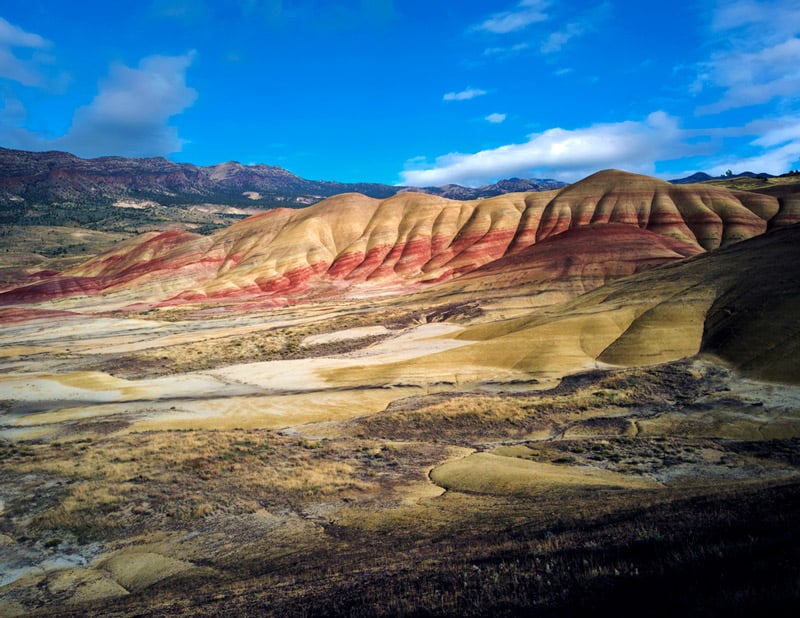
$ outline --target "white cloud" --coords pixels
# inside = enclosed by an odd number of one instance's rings
[[[0,47],[0,78],[4,78],[21,84],[25,86],[39,86],[43,84],[44,79],[41,73],[34,63],[20,59],[11,52],[11,50]]]
[[[13,50],[22,48],[30,54],[30,49],[34,52],[41,51],[51,46],[50,42],[37,34],[28,32],[0,17],[0,78],[8,79],[26,86],[32,86],[36,87],[43,86],[46,80],[40,69],[40,63],[34,53],[32,58],[21,57],[19,53]]]
[[[485,119],[490,123],[495,124],[499,124],[505,121],[507,117],[507,115],[503,113],[493,113],[486,116]]]
[[[85,157],[108,155],[133,156],[165,155],[180,150],[183,142],[178,136],[176,128],[168,124],[170,118],[180,113],[193,104],[197,97],[196,91],[186,85],[186,71],[195,56],[193,52],[181,56],[151,56],[143,59],[135,69],[119,64],[113,65],[107,80],[101,82],[99,93],[89,105],[76,110],[71,128],[66,136],[54,141],[54,145]]]
[[[752,28],[751,34],[756,36],[760,39],[782,39],[797,32],[800,27],[800,13],[795,0],[779,0],[765,1],[743,0],[734,1],[724,0],[719,2],[713,13],[711,25],[713,31],[726,33],[741,28]],[[767,24],[769,28],[762,28]]]
[[[549,34],[541,32],[535,35],[541,40],[534,46],[541,54],[548,55],[560,52],[565,45],[574,40],[599,29],[612,13],[613,8],[610,2],[605,1],[580,13],[570,9],[569,16],[573,19],[567,23],[561,23],[551,28]],[[558,15],[552,16],[544,12],[552,3],[534,0],[520,2],[513,10],[497,13],[473,29],[490,31],[496,34],[504,34],[526,28],[532,24],[548,21],[558,21]],[[521,42],[511,46],[501,46],[489,47],[484,50],[483,55],[498,58],[513,56],[533,46],[530,42]]]
[[[448,101],[458,101],[469,100],[481,96],[486,95],[487,91],[480,89],[468,88],[459,92],[450,92],[443,95],[443,100]]]
[[[748,158],[738,159],[732,162],[728,161],[708,167],[708,173],[712,175],[722,175],[730,168],[737,174],[747,171],[758,173],[765,172],[776,176],[787,172],[794,168],[800,158],[800,141],[793,141],[771,150]]]
[[[708,173],[715,175],[723,174],[727,169],[731,169],[738,173],[749,171],[758,173],[763,172],[778,175],[796,168],[800,158],[800,116],[788,116],[777,119],[754,121],[742,129],[743,133],[757,137],[750,142],[750,147],[755,153],[748,157],[732,160],[724,160],[719,156],[709,169]]]
[[[100,83],[98,94],[91,103],[75,111],[69,131],[64,136],[52,138],[25,128],[26,110],[15,90],[20,86],[47,89],[52,95],[66,86],[68,76],[55,70],[53,59],[46,54],[52,43],[38,34],[27,31],[0,17],[0,78],[13,83],[0,84],[0,142],[7,146],[32,150],[63,149],[82,156],[116,155],[135,156],[166,155],[180,150],[183,142],[178,136],[176,128],[169,125],[170,118],[183,111],[194,103],[198,93],[186,85],[186,71],[194,57],[194,51],[182,56],[152,56],[144,58],[135,69],[119,64],[111,66],[109,77]]]
[[[715,113],[729,109],[770,102],[774,98],[796,96],[800,91],[800,38],[793,37],[773,46],[767,47],[754,52],[728,52],[717,55],[708,63],[707,80],[724,90],[723,98],[715,103],[698,108],[698,113],[704,114]]]
[[[717,38],[715,43],[719,48],[708,61],[700,65],[698,79],[691,88],[696,93],[708,86],[723,90],[717,102],[697,108],[699,114],[711,114],[742,107],[767,103],[777,99],[795,98],[800,90],[800,14],[795,0],[774,0],[770,2],[756,2],[752,0],[741,0],[733,2],[720,2],[712,17],[711,29]]]
[[[17,26],[13,25],[0,16],[0,45],[11,47],[37,48],[39,49],[49,47],[50,43],[38,34],[27,32]]]
[[[544,11],[550,3],[543,0],[522,0],[511,10],[495,13],[473,29],[482,30],[497,34],[504,34],[523,29],[534,23],[545,21],[548,17]]]
[[[570,130],[555,128],[529,135],[527,142],[510,144],[474,153],[453,153],[438,157],[432,165],[422,156],[406,162],[406,169],[401,174],[402,184],[416,186],[439,186],[450,183],[477,186],[514,176],[525,177],[551,177],[571,182],[602,169],[613,168],[654,175],[657,163],[663,177],[673,178],[678,176],[674,168],[684,157],[693,157],[699,169],[716,176],[730,169],[738,172],[748,171],[781,174],[800,166],[800,115],[794,114],[754,121],[743,126],[715,127],[688,130],[680,128],[676,118],[658,110],[643,120],[601,124]],[[730,156],[731,152],[746,152],[742,155]]]
[[[790,118],[784,118],[771,122],[767,121],[753,122],[748,128],[750,133],[761,135],[752,143],[764,147],[770,147],[785,144],[791,142],[800,143],[800,117],[792,117]]]
[[[587,128],[568,130],[557,128],[530,135],[526,143],[506,145],[472,154],[454,153],[438,157],[433,165],[421,167],[420,161],[408,162],[417,169],[407,169],[401,174],[404,184],[419,186],[432,186],[454,183],[476,186],[509,176],[546,175],[573,181],[600,169],[613,167],[644,173],[653,173],[655,160],[675,158],[692,150],[683,140],[683,133],[678,127],[676,119],[662,112],[656,112],[649,115],[645,120],[593,125]]]

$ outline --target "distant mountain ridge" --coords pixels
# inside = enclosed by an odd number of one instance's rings
[[[481,199],[509,193],[526,192],[536,192],[547,191],[564,187],[567,183],[551,179],[529,179],[511,178],[502,180],[492,184],[475,188],[465,187],[455,184],[450,184],[439,187],[405,187],[400,190],[426,193],[450,199],[464,200]]]
[[[704,172],[697,172],[687,177],[669,180],[670,183],[675,184],[690,184],[704,182],[712,180],[719,180],[731,178],[738,178],[742,177],[751,178],[774,178],[774,175],[766,173],[756,173],[748,171],[745,172],[729,175],[712,176]]]
[[[307,206],[337,194],[355,192],[381,199],[409,190],[462,200],[485,198],[510,192],[547,190],[560,187],[566,184],[553,180],[528,180],[514,178],[474,189],[457,185],[441,187],[413,188],[375,183],[348,183],[304,179],[280,167],[262,164],[246,165],[233,161],[210,166],[198,166],[188,163],[176,163],[160,157],[148,158],[103,157],[91,159],[83,159],[68,153],[55,151],[32,152],[0,148],[0,206],[20,207],[29,204],[73,203],[80,204],[110,204],[123,199],[151,200],[163,204],[183,204],[210,203],[239,204],[260,208]]]

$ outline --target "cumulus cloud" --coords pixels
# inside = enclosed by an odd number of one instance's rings
[[[404,183],[417,186],[432,186],[454,183],[476,186],[509,176],[546,175],[571,181],[603,168],[619,168],[642,173],[653,173],[655,160],[673,158],[691,151],[675,118],[659,111],[651,114],[643,121],[627,121],[618,123],[596,124],[586,128],[568,130],[556,128],[530,135],[525,143],[506,145],[470,154],[454,153],[438,157],[433,165],[421,166],[419,159],[408,163],[409,168],[401,174]]]
[[[719,38],[717,44],[720,48],[705,62],[701,63],[698,78],[692,89],[697,92],[708,86],[722,90],[721,98],[714,103],[700,107],[697,113],[710,114],[747,106],[767,103],[776,99],[795,97],[800,89],[800,15],[795,0],[775,0],[771,2],[755,2],[751,0],[741,0],[737,2],[720,3],[713,15],[711,25],[712,32]]]
[[[176,128],[168,124],[170,119],[192,105],[197,97],[196,91],[186,85],[186,72],[194,57],[194,52],[179,56],[152,56],[144,58],[135,69],[117,63],[111,67],[109,77],[100,84],[99,93],[90,104],[76,110],[70,130],[64,137],[55,140],[55,146],[86,157],[107,155],[138,156],[166,155],[180,150],[183,142],[178,136]]]
[[[697,157],[698,168],[713,175],[723,174],[726,170],[764,172],[778,175],[800,166],[800,115],[794,114],[754,121],[742,126],[682,129],[677,118],[659,110],[639,121],[598,124],[576,129],[555,128],[529,135],[527,141],[471,153],[453,153],[438,157],[432,164],[423,156],[406,161],[406,169],[401,174],[402,184],[416,186],[439,186],[450,183],[478,186],[513,176],[526,177],[551,177],[571,182],[602,169],[613,168],[653,175],[658,167],[664,177],[676,177],[687,170],[675,167],[686,157]],[[745,156],[730,157],[732,143],[745,142]],[[672,165],[672,172],[665,170]]]
[[[473,28],[477,30],[482,30],[497,34],[504,34],[523,29],[534,23],[545,21],[549,17],[544,11],[550,3],[543,0],[522,0],[512,9],[494,14]]]
[[[460,101],[469,100],[481,96],[486,95],[487,91],[480,89],[468,88],[459,92],[450,92],[443,95],[443,100],[448,101]]]
[[[707,80],[725,90],[722,99],[712,104],[700,107],[697,113],[704,114],[716,113],[729,109],[765,103],[779,97],[796,96],[800,89],[800,38],[794,37],[775,45],[752,52],[728,52],[715,56],[708,65]]]
[[[507,117],[507,115],[503,113],[493,113],[486,116],[484,119],[493,124],[499,124],[505,121]]]
[[[763,121],[751,123],[748,128],[750,133],[760,135],[753,143],[760,146],[767,147],[772,147],[792,142],[800,144],[800,117],[787,117],[774,121]]]
[[[718,159],[708,170],[711,175],[722,175],[727,169],[732,169],[738,173],[746,171],[763,172],[778,175],[796,168],[800,158],[800,117],[794,116],[787,116],[776,119],[755,121],[742,129],[742,133],[756,137],[749,144],[753,154],[748,157],[738,159],[734,161]]]
[[[40,63],[35,55],[37,51],[45,50],[52,44],[38,34],[28,32],[0,17],[0,78],[8,79],[26,86],[42,86],[45,82],[45,78],[40,69]]]
[[[38,34],[26,30],[0,17],[0,81],[0,118],[0,141],[7,146],[34,150],[64,149],[82,156],[116,155],[137,156],[166,155],[180,150],[182,143],[175,127],[169,125],[169,120],[193,104],[198,94],[186,84],[186,71],[194,59],[194,52],[179,56],[152,56],[144,58],[135,69],[118,63],[112,66],[108,77],[99,84],[99,92],[91,103],[75,111],[69,131],[63,136],[53,138],[25,129],[26,111],[17,92],[20,86],[37,88],[57,92],[67,84],[68,77],[56,69],[48,53],[53,44]]]
[[[738,159],[732,163],[730,162],[720,163],[708,168],[708,173],[712,175],[722,175],[729,169],[733,169],[737,174],[746,171],[764,172],[775,175],[779,175],[794,168],[800,158],[800,141],[794,141],[782,145],[779,147],[748,158]]]

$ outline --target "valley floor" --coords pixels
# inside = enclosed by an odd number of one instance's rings
[[[796,615],[800,602],[800,388],[745,379],[712,357],[696,356],[629,369],[591,362],[565,377],[499,364],[449,362],[453,353],[470,359],[463,325],[486,319],[472,305],[419,308],[355,302],[236,315],[176,313],[68,317],[6,324],[0,340],[0,616],[259,615],[585,615],[588,611],[621,615]]]

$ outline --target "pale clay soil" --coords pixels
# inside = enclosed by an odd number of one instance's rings
[[[423,324],[392,331],[383,326],[355,327],[306,337],[304,346],[352,340],[374,335],[389,336],[369,347],[334,356],[244,363],[161,377],[127,380],[97,371],[70,370],[70,358],[126,353],[203,340],[213,347],[215,339],[258,332],[266,327],[256,319],[165,323],[151,320],[77,317],[59,323],[33,322],[4,328],[0,334],[0,437],[9,440],[56,440],[65,435],[80,435],[81,423],[124,421],[121,432],[185,429],[275,429],[305,439],[341,436],[344,423],[380,412],[399,399],[465,389],[490,393],[497,383],[522,382],[531,375],[502,367],[488,368],[477,359],[474,367],[427,361],[428,357],[447,359],[446,352],[473,345],[472,341],[455,339],[464,327],[445,323]],[[0,536],[0,565],[5,574],[0,583],[0,617],[25,615],[27,598],[46,580],[52,595],[67,604],[126,595],[176,575],[208,574],[208,567],[197,566],[204,556],[232,550],[224,531],[244,525],[245,521],[219,520],[218,528],[152,535],[115,543],[83,545],[65,542],[56,550],[20,545],[12,538]],[[613,466],[599,467],[586,458],[566,468],[546,462],[532,461],[498,442],[496,455],[453,446],[431,471],[431,480],[412,480],[396,486],[393,499],[400,508],[414,509],[446,490],[530,494],[564,486],[654,489],[697,477],[702,468],[728,480],[760,473],[779,479],[798,474],[786,467],[733,469],[720,465],[720,455],[711,449],[666,470],[644,476]],[[711,411],[696,418],[696,426],[712,435],[720,423],[746,433],[781,425],[790,434],[800,429],[800,388],[742,380],[732,380],[726,395],[752,405],[752,411],[728,410],[710,393]],[[318,533],[316,519],[350,512],[323,501],[308,510],[308,520],[289,514],[278,515],[265,511],[247,516],[247,526],[309,536]],[[665,414],[637,425],[655,435],[681,427],[682,416]],[[558,384],[542,376],[525,387],[540,391]],[[300,324],[303,318],[281,316],[277,324]],[[600,362],[574,370],[604,367]],[[0,515],[6,502],[0,494]]]

